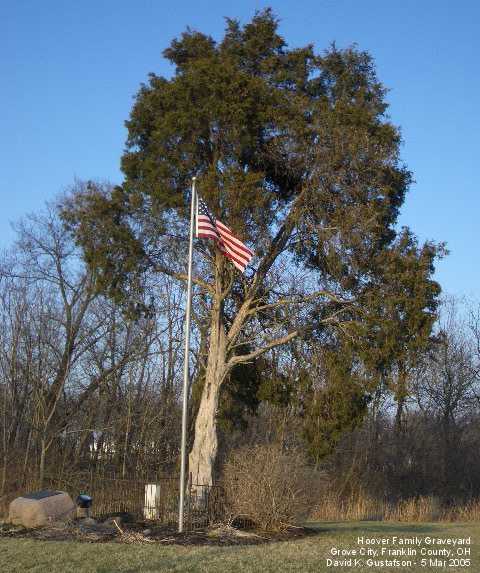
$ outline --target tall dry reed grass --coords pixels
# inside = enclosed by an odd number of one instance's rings
[[[364,494],[345,499],[341,498],[329,491],[315,507],[310,517],[314,520],[325,521],[382,521],[415,522],[452,521],[467,522],[480,521],[480,500],[473,500],[467,503],[446,507],[442,507],[438,498],[433,496],[421,496],[400,501],[396,503],[392,503],[374,499]]]

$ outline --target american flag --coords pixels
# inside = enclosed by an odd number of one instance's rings
[[[239,239],[235,237],[230,229],[218,220],[210,213],[206,204],[201,198],[197,196],[196,223],[196,237],[203,238],[210,238],[216,240],[219,248],[225,256],[231,260],[237,269],[244,273],[246,267],[252,258],[254,253],[243,243]]]

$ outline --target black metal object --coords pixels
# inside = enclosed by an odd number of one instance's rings
[[[89,495],[84,494],[80,494],[77,498],[76,500],[77,506],[83,509],[88,509],[91,507],[93,500]]]

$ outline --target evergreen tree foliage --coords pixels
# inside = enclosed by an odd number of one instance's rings
[[[198,247],[195,263],[195,289],[202,302],[196,309],[198,323],[215,325],[215,336],[225,337],[225,344],[210,341],[206,370],[208,382],[231,397],[243,394],[240,402],[255,405],[259,384],[235,384],[246,376],[256,377],[249,365],[278,345],[290,354],[298,343],[330,350],[327,383],[307,408],[307,419],[323,419],[323,429],[315,434],[307,425],[306,435],[316,452],[326,452],[341,432],[361,417],[369,392],[378,381],[414,359],[427,342],[435,315],[440,286],[432,279],[435,259],[443,253],[443,245],[419,244],[410,229],[396,230],[397,218],[413,176],[399,159],[400,133],[387,116],[386,90],[377,77],[372,56],[354,47],[339,49],[334,45],[320,55],[311,45],[291,49],[279,34],[277,19],[270,9],[256,13],[243,27],[237,20],[227,19],[225,34],[221,42],[189,28],[163,52],[175,69],[170,79],[153,74],[139,90],[127,126],[128,136],[121,164],[125,182],[106,194],[93,186],[72,198],[64,214],[65,223],[72,227],[91,267],[96,269],[99,286],[118,299],[131,302],[132,286],[145,271],[165,273],[185,282],[185,256],[191,177],[197,175],[199,192],[214,213],[256,252],[252,269],[243,277],[221,258],[211,243]],[[211,353],[224,353],[215,373]],[[240,354],[237,349],[248,344],[249,351]]]

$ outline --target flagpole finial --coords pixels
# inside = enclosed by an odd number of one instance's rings
[[[192,179],[192,181],[196,181],[197,177],[198,176],[193,176]]]

